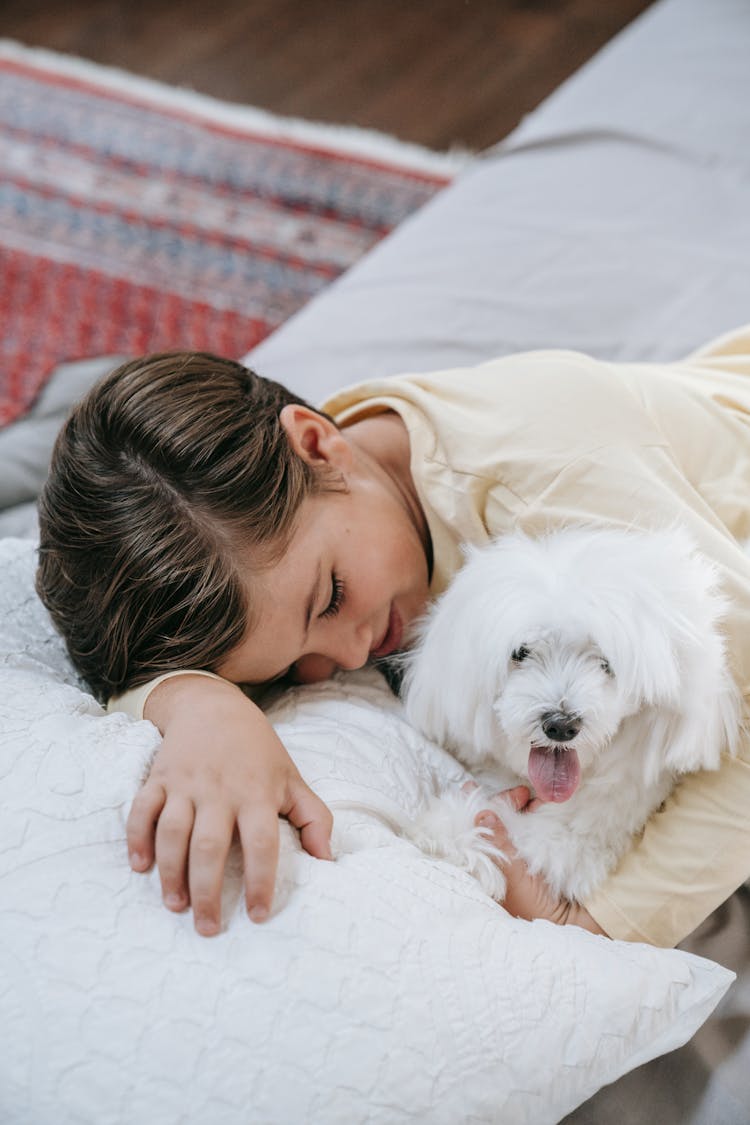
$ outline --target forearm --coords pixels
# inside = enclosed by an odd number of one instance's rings
[[[213,673],[201,670],[187,669],[164,674],[109,700],[106,708],[108,712],[122,711],[136,719],[147,719],[155,724],[163,734],[164,728],[156,718],[158,711],[163,711],[164,700],[175,697],[175,686],[191,677],[205,677],[227,683]],[[154,696],[160,697],[162,702],[154,702]]]
[[[592,933],[602,936],[610,936],[582,905],[562,899],[553,904],[549,915],[538,915],[559,925],[575,925]]]
[[[200,722],[205,714],[209,728],[220,720],[221,712],[226,704],[234,713],[238,704],[245,713],[261,717],[256,706],[244,697],[239,687],[227,680],[212,675],[210,684],[198,673],[186,671],[163,681],[155,685],[144,702],[143,717],[151,722],[164,734],[168,726],[184,719],[187,723]]]

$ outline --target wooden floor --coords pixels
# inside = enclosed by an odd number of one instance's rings
[[[234,101],[261,106],[273,112],[373,128],[438,149],[459,145],[478,150],[505,136],[519,120],[621,28],[648,6],[650,0],[0,0],[0,35],[84,57]]]

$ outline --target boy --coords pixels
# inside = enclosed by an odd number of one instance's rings
[[[235,827],[244,848],[247,907],[255,921],[268,916],[278,851],[278,814],[296,824],[308,852],[328,855],[329,812],[303,782],[261,711],[234,684],[263,684],[276,679],[315,680],[387,655],[408,642],[410,626],[461,565],[461,542],[481,542],[515,526],[533,534],[568,522],[651,528],[679,520],[718,567],[734,607],[727,638],[735,674],[743,688],[750,673],[750,563],[737,542],[750,532],[750,345],[746,330],[677,366],[612,365],[572,353],[547,352],[507,357],[470,370],[382,380],[343,391],[321,412],[232,362],[194,355],[149,358],[128,364],[90,393],[61,432],[42,503],[39,587],[79,669],[102,697],[128,691],[118,704],[155,722],[165,737],[151,774],[134,804],[127,830],[133,867],[147,868],[155,852],[167,906],[181,910],[191,901],[200,933],[218,932],[221,877]],[[670,944],[680,940],[747,877],[750,752],[745,740],[738,758],[683,782],[599,894],[581,907],[552,901],[517,863],[511,870],[509,907],[520,914],[573,922],[612,936]],[[512,798],[522,806],[529,795],[521,789]]]

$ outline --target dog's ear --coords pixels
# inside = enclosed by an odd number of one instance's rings
[[[678,774],[719,767],[722,752],[736,752],[741,724],[741,694],[729,670],[718,614],[711,627],[704,619],[704,629],[691,631],[685,630],[673,639],[674,655],[680,671],[680,692],[676,701],[664,701],[664,705],[650,708],[651,721],[649,728],[649,757],[655,772],[665,768]]]
[[[651,709],[646,744],[647,780],[654,778],[665,769],[681,774],[707,769],[718,769],[722,752],[736,753],[741,725],[740,694],[731,676],[725,675],[722,682],[710,696],[694,697],[690,707],[683,711],[670,712],[660,709]]]
[[[457,751],[468,765],[478,764],[496,744],[498,738],[492,705],[504,686],[508,664],[508,641],[499,629],[502,614],[503,594],[498,588],[497,575],[485,573],[485,555],[479,550],[470,547],[467,551],[467,565],[456,576],[448,589],[434,605],[418,627],[417,644],[407,657],[402,692],[408,718],[430,738],[443,747]]]
[[[647,773],[653,777],[665,769],[679,773],[718,768],[722,751],[735,751],[740,729],[740,694],[728,667],[721,623],[727,604],[719,590],[716,567],[695,550],[689,539],[678,530],[651,535],[649,546],[651,560],[644,556],[644,572],[634,560],[631,577],[636,590],[640,589],[640,605],[634,611],[631,624],[637,646],[630,671],[645,707],[643,711]],[[653,585],[650,594],[644,590],[648,580]]]

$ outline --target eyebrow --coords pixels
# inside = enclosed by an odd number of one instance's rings
[[[305,617],[305,623],[304,634],[306,638],[309,629],[315,604],[319,591],[321,580],[321,563],[319,559],[318,563],[314,583],[306,604]]]

